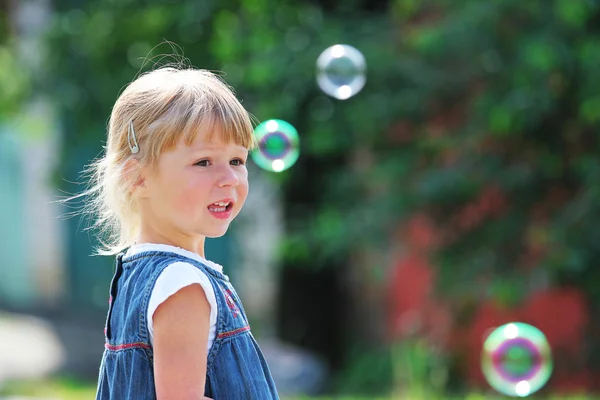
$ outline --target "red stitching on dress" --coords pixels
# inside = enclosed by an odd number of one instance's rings
[[[109,350],[115,351],[120,350],[131,348],[137,348],[150,349],[151,347],[150,345],[145,343],[139,342],[135,343],[116,345],[111,345],[107,343],[105,344],[105,348]]]
[[[240,311],[235,302],[232,291],[228,289],[222,289],[226,299],[226,302],[228,306],[233,314],[234,318],[236,318],[241,314]]]
[[[248,331],[250,330],[250,326],[249,325],[247,326],[230,331],[221,333],[218,336],[218,338],[228,337],[242,332]]]

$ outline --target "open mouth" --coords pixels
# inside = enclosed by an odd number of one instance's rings
[[[222,213],[227,212],[231,210],[233,206],[233,202],[231,201],[226,200],[224,201],[220,201],[213,203],[208,206],[209,211],[213,212],[214,213]]]

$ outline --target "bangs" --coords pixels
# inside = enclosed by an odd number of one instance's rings
[[[232,92],[223,86],[219,87],[200,88],[183,84],[163,106],[159,117],[148,127],[149,135],[155,139],[149,155],[152,161],[156,161],[162,151],[173,149],[180,139],[187,145],[191,145],[198,134],[204,134],[208,142],[217,138],[227,144],[237,144],[251,151],[258,146],[253,133],[253,119],[240,103]]]
[[[233,143],[244,147],[249,150],[254,149],[257,145],[254,137],[252,120],[249,114],[236,100],[233,104],[221,98],[217,98],[211,106],[206,107],[206,102],[203,107],[196,106],[192,108],[189,116],[185,122],[182,134],[186,145],[190,146],[200,132],[204,134],[207,141],[211,141],[215,139],[220,139],[224,144],[229,144]]]

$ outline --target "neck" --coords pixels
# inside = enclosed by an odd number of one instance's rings
[[[137,244],[147,243],[164,244],[178,247],[197,254],[202,257],[205,258],[204,247],[205,237],[200,235],[187,235],[180,232],[171,231],[167,234],[164,234],[165,230],[158,230],[149,225],[142,224],[141,230],[136,241]]]

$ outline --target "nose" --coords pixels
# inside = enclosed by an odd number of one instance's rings
[[[225,187],[229,186],[234,188],[238,186],[240,181],[236,171],[234,171],[232,167],[228,166],[223,168],[220,172],[218,183],[218,187]]]

